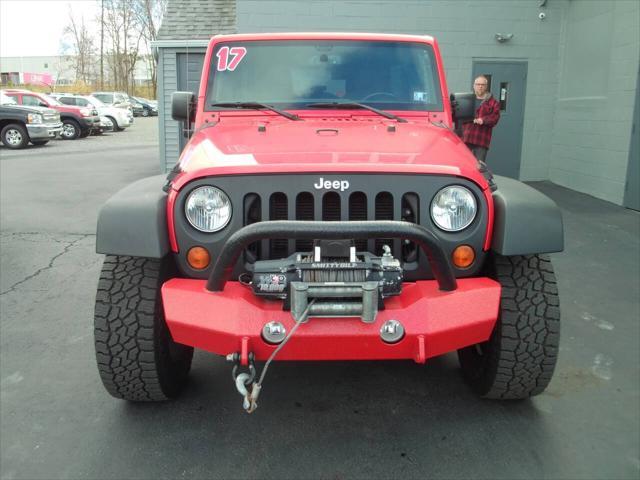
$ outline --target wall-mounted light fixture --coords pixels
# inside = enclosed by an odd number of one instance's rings
[[[500,33],[496,33],[495,36],[496,41],[500,43],[504,43],[509,41],[513,38],[514,34],[513,33],[505,34]]]

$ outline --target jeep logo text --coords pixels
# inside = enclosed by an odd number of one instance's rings
[[[329,189],[344,191],[349,189],[350,185],[349,181],[345,180],[336,180],[332,181],[328,180],[325,180],[321,177],[317,183],[313,185],[315,189],[319,190],[324,189],[331,190]]]

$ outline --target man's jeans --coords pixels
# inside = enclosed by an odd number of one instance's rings
[[[488,149],[484,147],[479,146],[472,144],[466,143],[467,146],[478,160],[483,162],[485,161]]]

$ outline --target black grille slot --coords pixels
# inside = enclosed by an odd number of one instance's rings
[[[365,221],[368,219],[367,214],[367,196],[362,192],[355,192],[349,196],[349,220],[356,221]],[[365,239],[355,241],[356,251],[367,251],[367,240]]]
[[[304,191],[288,197],[284,192],[276,192],[269,194],[250,193],[245,195],[243,208],[244,225],[267,220],[330,221],[402,220],[419,224],[420,214],[420,199],[418,193],[408,192],[370,192],[358,191],[342,196],[337,192]],[[313,248],[313,240],[273,239],[265,240],[250,245],[245,251],[245,260],[249,263],[261,260],[285,258],[295,252],[311,252]],[[383,245],[391,246],[392,254],[406,264],[416,264],[419,259],[419,248],[412,242],[405,242],[398,239],[370,239],[355,240],[356,250],[361,251],[368,251],[378,256],[383,254]]]
[[[419,196],[415,193],[408,193],[403,195],[401,205],[401,210],[402,220],[414,223],[418,223],[419,215]],[[403,241],[402,248],[402,256],[401,260],[406,263],[416,262],[418,257],[418,247],[414,242]]]
[[[314,196],[309,192],[302,192],[296,196],[296,220],[314,220]],[[296,240],[296,251],[301,252],[310,252],[313,248],[313,240]]]
[[[377,194],[375,201],[375,220],[394,220],[393,197],[390,192],[382,192]],[[383,254],[383,245],[393,246],[393,239],[376,239],[375,242],[374,254],[379,256]]]
[[[287,196],[281,192],[271,194],[269,208],[269,220],[287,220],[287,207],[288,209],[287,200]],[[288,239],[272,239],[270,242],[270,259],[284,258],[288,256]]]
[[[245,196],[244,201],[244,206],[243,210],[244,214],[244,225],[249,225],[261,221],[261,200],[260,196],[254,193],[252,193]],[[260,250],[260,242],[255,242],[250,244],[245,251],[246,262],[253,263],[260,258],[261,251]]]
[[[341,210],[340,201],[340,197],[337,193],[333,192],[329,192],[324,195],[322,201],[322,221],[340,221]]]

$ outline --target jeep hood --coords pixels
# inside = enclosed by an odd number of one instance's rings
[[[447,128],[430,124],[425,117],[404,123],[371,117],[307,118],[303,121],[250,119],[246,118],[223,119],[220,123],[202,126],[191,138],[180,157],[180,168],[190,179],[203,176],[221,174],[331,172],[354,172],[443,174],[464,176],[485,185],[484,178],[478,173],[476,160],[459,138]]]

